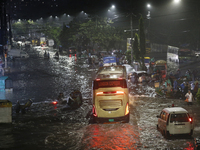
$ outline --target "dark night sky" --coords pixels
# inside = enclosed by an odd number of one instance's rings
[[[196,33],[198,32],[200,24],[200,9],[200,0],[183,0],[178,4],[174,4],[172,0],[109,0],[7,0],[7,9],[10,13],[13,20],[24,19],[30,19],[35,20],[41,18],[47,18],[52,15],[53,17],[57,16],[59,17],[65,13],[68,15],[75,17],[82,11],[86,13],[90,16],[105,16],[111,6],[114,5],[116,6],[114,13],[119,17],[113,20],[117,26],[126,27],[130,27],[130,15],[128,16],[132,11],[137,17],[133,17],[133,28],[137,27],[138,25],[139,14],[142,14],[146,24],[145,23],[146,27],[153,38],[151,39],[159,40],[165,37],[171,38],[177,43],[183,40],[187,41],[191,39],[195,39]],[[146,16],[148,12],[147,3],[152,4],[150,9],[151,19],[148,20]]]
[[[51,15],[57,15],[57,16],[61,15],[65,13],[67,14],[74,15],[79,12],[83,10],[85,12],[92,15],[100,13],[101,11],[108,10],[108,9],[112,4],[116,5],[117,10],[121,10],[124,12],[132,10],[134,10],[134,12],[139,12],[142,7],[146,7],[141,5],[146,5],[144,0],[92,0],[7,0],[8,9],[10,10],[11,14],[13,14],[13,19],[20,19],[18,18],[25,19],[37,19],[41,17],[45,18]]]

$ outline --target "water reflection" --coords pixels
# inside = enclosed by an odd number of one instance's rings
[[[94,124],[87,126],[85,134],[83,138],[82,145],[82,147],[81,148],[86,150],[95,149],[107,149],[112,150],[121,149],[128,150],[139,149],[141,146],[138,129],[137,126],[135,126],[128,124],[103,124],[101,125],[97,124]]]

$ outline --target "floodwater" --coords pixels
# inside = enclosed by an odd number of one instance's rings
[[[29,110],[24,114],[16,114],[13,106],[13,120],[12,124],[0,125],[0,148],[3,149],[53,149],[85,150],[98,149],[102,149],[113,150],[118,149],[122,150],[155,149],[186,149],[190,150],[194,149],[193,138],[200,135],[200,125],[198,105],[188,106],[184,104],[184,100],[176,100],[160,98],[155,97],[154,89],[146,85],[130,89],[130,123],[99,124],[93,123],[91,117],[92,111],[91,92],[91,84],[96,70],[90,67],[82,60],[77,60],[75,57],[61,56],[59,60],[52,58],[55,52],[50,52],[50,59],[43,59],[43,52],[37,52],[32,50],[28,52],[31,58],[25,59],[16,59],[15,62],[9,62],[8,64],[11,68],[11,73],[7,75],[13,79],[14,90],[10,93],[2,93],[1,97],[8,99],[15,105],[18,99],[22,105],[29,99],[33,99],[33,103]],[[174,137],[168,140],[164,138],[160,132],[156,128],[157,120],[156,115],[158,115],[162,109],[172,104],[172,100],[175,105],[185,107],[195,119],[195,128],[193,137]],[[61,91],[67,97],[73,89],[77,89],[81,91],[83,98],[83,104],[78,108],[74,110],[67,107],[61,104],[54,105],[51,103],[58,95]]]

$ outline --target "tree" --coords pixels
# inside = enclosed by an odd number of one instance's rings
[[[56,46],[60,44],[59,36],[61,31],[61,28],[59,27],[54,26],[49,24],[48,22],[47,25],[46,23],[43,27],[42,25],[42,30],[41,30],[45,35],[46,37],[47,35],[48,39],[53,39],[55,44],[54,43],[54,47],[58,47]]]
[[[38,25],[34,22],[30,20],[24,21],[19,20],[19,21],[16,22],[12,24],[13,34],[17,36],[28,36],[31,31],[35,25],[36,26]]]
[[[142,62],[142,66],[144,70],[144,65],[145,67],[144,62],[144,57],[146,53],[146,42],[144,28],[144,22],[142,16],[142,14],[139,20],[139,39],[140,37],[139,41],[140,45],[139,43],[140,47],[140,55]]]

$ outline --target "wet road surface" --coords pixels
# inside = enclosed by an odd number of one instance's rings
[[[158,115],[163,108],[170,106],[173,100],[175,105],[185,107],[195,119],[195,124],[194,137],[200,135],[200,126],[198,105],[189,106],[185,105],[184,100],[177,100],[158,98],[154,98],[153,89],[146,86],[139,90],[139,96],[131,90],[130,101],[130,123],[100,124],[96,124],[91,121],[92,106],[91,99],[91,82],[95,72],[95,69],[90,68],[82,61],[77,60],[73,57],[61,56],[59,60],[53,59],[47,60],[42,57],[44,53],[35,53],[34,51],[30,51],[30,59],[16,59],[15,62],[9,62],[9,66],[11,67],[11,73],[7,74],[13,79],[14,89],[13,93],[4,93],[0,95],[10,100],[15,105],[18,99],[21,103],[25,103],[30,97],[34,102],[26,114],[16,114],[13,108],[13,123],[9,125],[0,125],[0,148],[15,149],[67,149],[71,150],[94,149],[125,149],[123,150],[142,149],[194,149],[193,138],[183,137],[176,137],[169,140],[165,139],[162,135],[156,128],[157,120],[156,115]],[[59,92],[63,92],[65,96],[68,96],[72,89],[79,89],[83,96],[83,103],[80,108],[74,110],[60,104],[56,105],[50,103],[57,97]],[[51,57],[55,53],[51,52]],[[140,95],[144,92],[148,94]],[[145,95],[152,96],[150,97],[145,97]]]

